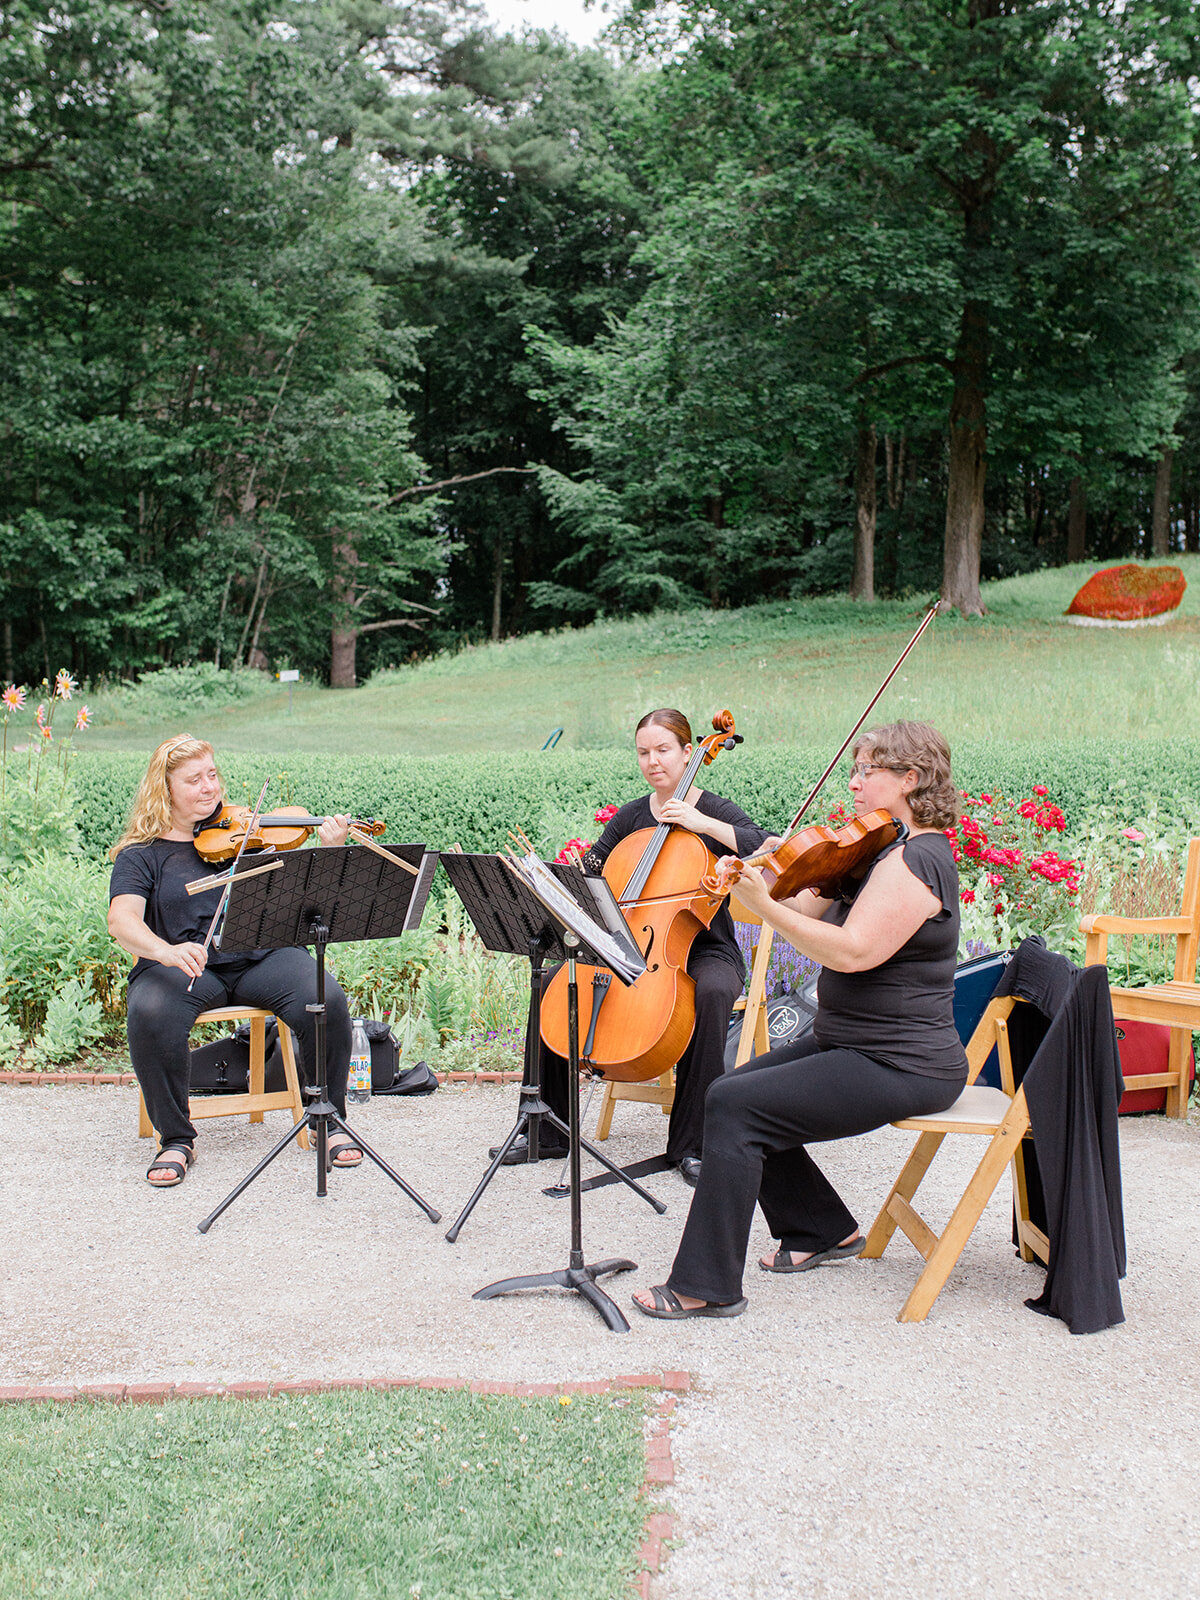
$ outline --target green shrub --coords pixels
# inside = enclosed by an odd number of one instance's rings
[[[115,686],[97,689],[91,697],[92,707],[106,724],[125,721],[157,721],[220,709],[261,695],[269,679],[260,671],[249,669],[219,669],[206,661],[191,665],[167,667],[141,673],[136,680],[127,680]]]
[[[49,997],[44,1026],[34,1041],[29,1054],[33,1063],[40,1067],[60,1065],[71,1061],[84,1049],[98,1041],[105,1033],[103,1009],[99,1001],[91,997],[80,981],[72,978]]]
[[[236,754],[219,758],[231,800],[254,799],[265,776],[273,776],[267,803],[299,802],[319,814],[336,811],[384,818],[389,841],[423,840],[440,849],[459,842],[465,850],[495,850],[505,843],[509,828],[523,827],[541,850],[557,851],[566,820],[576,818],[571,833],[606,802],[621,802],[645,791],[632,751],[559,751],[402,759],[363,754],[350,759],[298,754],[285,758]],[[1132,819],[1154,808],[1165,813],[1200,796],[1200,740],[1150,741],[1144,746],[1115,740],[1076,739],[1050,745],[983,739],[962,744],[955,752],[957,782],[973,793],[993,785],[1009,794],[1028,794],[1035,783],[1047,784],[1066,813],[1070,833],[1099,805]],[[831,752],[786,747],[742,748],[702,770],[700,783],[730,797],[765,826],[783,828],[826,766]],[[79,755],[71,775],[80,798],[78,821],[85,852],[98,859],[119,834],[147,757],[89,751]],[[848,756],[828,781],[812,813],[845,798]]]
[[[108,866],[69,857],[47,855],[0,880],[0,967],[3,1009],[27,1039],[37,1034],[45,1025],[49,1000],[71,980],[78,980],[87,996],[98,1002],[105,1018],[114,1023],[123,1016],[128,959],[106,931]]]
[[[44,789],[36,789],[17,762],[10,765],[3,795],[0,799],[0,870],[7,871],[21,866],[46,853],[73,855],[80,851],[81,840],[76,821],[76,802],[60,771],[48,772],[44,775],[48,780]]]

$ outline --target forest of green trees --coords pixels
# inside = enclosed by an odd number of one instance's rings
[[[342,687],[415,652],[631,611],[848,590],[856,597],[936,591],[968,613],[979,609],[979,579],[1051,564],[1200,549],[1200,14],[1187,0],[628,0],[601,51],[542,34],[502,36],[462,0],[9,0],[0,16],[0,609],[5,680],[37,679],[65,663],[90,680],[195,660],[294,666]]]

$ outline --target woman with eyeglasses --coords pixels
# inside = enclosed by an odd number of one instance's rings
[[[738,898],[799,951],[822,965],[813,1033],[759,1057],[712,1084],[705,1101],[703,1166],[667,1283],[634,1295],[637,1309],[656,1318],[729,1317],[743,1312],[742,1275],[756,1201],[780,1247],[758,1263],[766,1272],[795,1273],[858,1256],[865,1245],[854,1217],[812,1158],[806,1146],[867,1132],[903,1117],[941,1112],[956,1100],[966,1081],[967,1061],[952,1018],[959,926],[958,875],[946,829],[956,820],[960,806],[945,739],[927,723],[898,722],[859,736],[849,785],[856,815],[884,809],[907,826],[907,836],[880,851],[859,883],[845,883],[835,899],[807,890],[788,902],[772,901],[758,869],[746,866],[737,885]]]

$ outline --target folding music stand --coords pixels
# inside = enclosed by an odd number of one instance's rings
[[[419,921],[433,874],[423,844],[373,847],[351,846],[296,850],[273,857],[270,870],[232,880],[220,941],[225,948],[248,950],[315,946],[317,969],[316,1001],[305,1008],[315,1015],[315,1082],[304,1089],[310,1104],[301,1120],[198,1226],[202,1234],[304,1129],[316,1130],[317,1197],[325,1197],[330,1126],[345,1133],[436,1224],[441,1216],[338,1115],[327,1094],[325,971],[326,945],[396,936]],[[418,869],[417,875],[384,859],[387,854]]]
[[[569,959],[561,925],[540,901],[495,855],[452,852],[441,855],[441,862],[487,950],[528,956],[531,966],[529,1028],[535,1040],[533,1081],[521,1086],[517,1119],[473,1193],[445,1237],[452,1244],[518,1138],[525,1133],[531,1162],[537,1160],[542,1119],[547,1120],[570,1141],[570,1130],[542,1099],[540,1019],[542,965],[547,958],[560,962]],[[667,1208],[582,1136],[579,1144],[613,1175],[611,1181],[622,1180],[661,1215]],[[546,864],[559,884],[574,896],[582,880],[577,868]]]
[[[646,966],[637,947],[632,944],[618,908],[605,884],[590,910],[584,911],[574,898],[577,889],[588,894],[582,882],[545,882],[550,869],[532,857],[525,861],[516,858],[504,868],[542,904],[553,928],[558,927],[567,962],[568,986],[569,1146],[571,1237],[568,1267],[548,1273],[517,1276],[498,1281],[475,1292],[473,1299],[485,1300],[520,1289],[556,1286],[576,1291],[595,1307],[612,1331],[629,1332],[629,1324],[614,1302],[599,1287],[595,1279],[609,1273],[636,1270],[636,1263],[621,1257],[587,1265],[583,1258],[581,1216],[579,1080],[580,1053],[578,1003],[577,959],[581,956],[591,964],[607,964],[622,983],[630,983],[638,972],[625,957],[632,954],[644,972]],[[591,916],[596,908],[612,928],[619,925],[628,950]],[[596,945],[613,949],[608,958]]]

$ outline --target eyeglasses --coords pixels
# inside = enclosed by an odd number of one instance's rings
[[[898,772],[908,770],[882,764],[858,762],[854,764],[851,770],[851,777],[862,780],[868,777],[873,771],[885,771]]]

